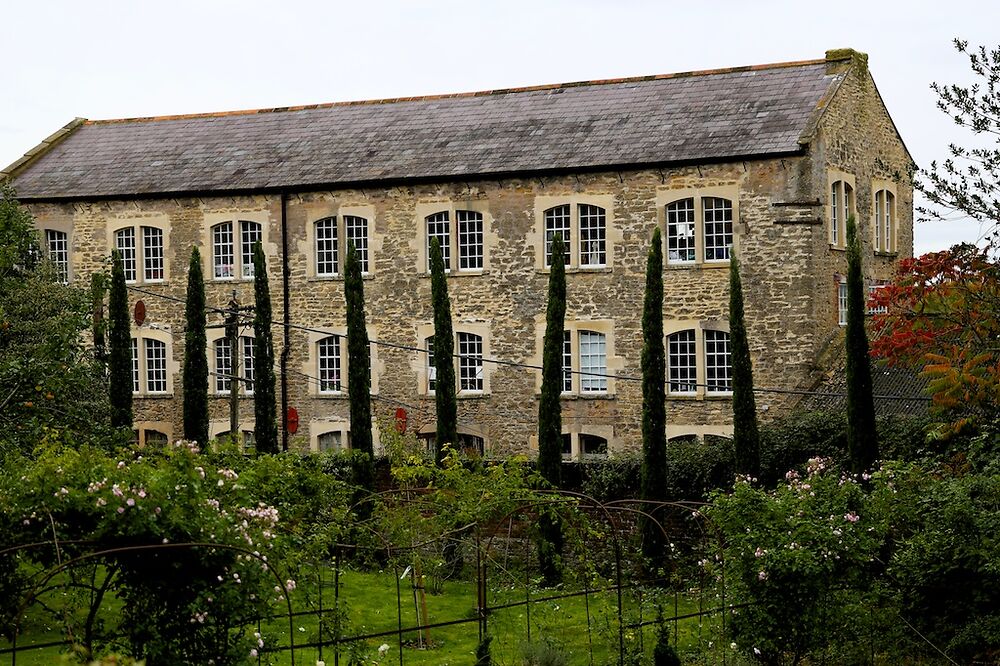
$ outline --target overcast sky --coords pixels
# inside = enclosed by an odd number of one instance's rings
[[[98,119],[216,111],[467,91],[819,58],[830,48],[851,47],[868,53],[870,69],[905,142],[920,166],[945,157],[948,142],[968,143],[964,134],[936,107],[929,83],[967,83],[973,80],[966,60],[950,44],[954,36],[987,46],[1000,43],[1000,2],[987,0],[833,1],[740,0],[677,1],[625,0],[388,1],[222,0],[121,1],[11,0],[0,10],[0,41],[5,55],[0,78],[0,167],[10,163],[75,117]],[[917,254],[981,236],[978,224],[960,221],[916,225]]]

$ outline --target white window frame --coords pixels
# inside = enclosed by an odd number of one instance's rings
[[[847,326],[848,308],[848,290],[846,278],[842,278],[837,284],[838,325],[842,327]]]
[[[310,225],[312,242],[311,275],[318,278],[341,277],[345,274],[348,242],[353,243],[358,255],[362,275],[368,275],[370,271],[371,226],[369,217],[351,213],[345,213],[341,215],[330,215],[316,219]],[[320,228],[328,230],[321,234]],[[327,243],[327,247],[321,247],[322,243]]]
[[[827,218],[829,222],[829,242],[831,247],[835,249],[846,249],[846,228],[847,220],[852,214],[857,222],[856,210],[857,206],[857,190],[854,176],[846,173],[831,170],[828,174],[828,181],[827,194],[828,198],[827,211]]]
[[[658,221],[661,231],[666,266],[682,268],[728,266],[732,252],[736,250],[739,244],[738,223],[740,218],[739,199],[739,185],[724,185],[675,189],[657,189],[656,201]]]
[[[883,283],[873,283],[868,286],[868,301],[866,304],[866,312],[869,316],[882,314],[886,314],[888,310],[887,306],[872,307],[870,304],[872,297],[880,290],[886,287],[887,285]]]
[[[252,280],[254,276],[253,257],[253,247],[256,242],[264,243],[264,234],[265,226],[262,222],[246,219],[228,219],[212,224],[209,229],[210,255],[210,273],[214,281]],[[221,262],[226,258],[231,259],[229,265]]]
[[[130,342],[133,394],[139,396],[159,396],[173,394],[172,378],[177,369],[172,359],[172,346],[169,332],[146,329],[135,330]]]
[[[229,346],[229,340],[226,335],[222,335],[210,341],[210,355],[212,368],[211,385],[214,395],[225,396],[230,395],[233,378],[228,376],[232,371],[232,350],[229,349],[225,367],[220,367],[220,352],[224,346],[227,350]],[[249,335],[240,335],[238,345],[241,351],[239,372],[240,392],[241,396],[253,396],[253,384],[249,380],[253,380],[255,376],[254,337]]]
[[[562,440],[562,458],[563,462],[598,460],[607,459],[615,448],[614,426],[598,425],[572,420],[568,421],[564,420],[561,436]],[[605,448],[604,453],[589,453],[585,451],[587,439],[602,440]],[[537,434],[531,436],[531,447],[537,449]]]
[[[601,204],[582,201],[568,201],[547,207],[541,212],[543,247],[543,267],[547,269],[551,268],[551,247],[554,236],[558,233],[562,236],[565,253],[565,269],[572,270],[603,269],[608,266],[607,258],[610,251],[609,232],[609,207]]]
[[[473,396],[489,394],[490,390],[490,342],[489,324],[480,323],[456,323],[453,328],[454,360],[456,391],[457,396]],[[422,350],[418,355],[420,363],[416,367],[420,393],[429,396],[434,395],[436,386],[436,369],[434,365],[434,337],[433,324],[420,324],[417,331],[417,347]]]
[[[167,260],[168,228],[166,224],[156,220],[142,220],[140,221],[114,224],[111,230],[113,245],[121,255],[126,284],[161,284],[167,281]]]
[[[873,234],[874,253],[895,253],[897,246],[896,232],[897,228],[897,204],[895,191],[888,183],[876,181],[873,185],[874,192],[873,197],[873,214],[872,218]]]
[[[621,367],[621,359],[614,356],[614,322],[610,320],[570,319],[565,320],[561,356],[561,396],[600,397],[613,395],[615,391],[615,371]],[[538,365],[543,362],[545,324],[540,322],[535,325],[538,338]],[[537,389],[541,391],[541,375],[539,371]]]
[[[668,398],[697,399],[728,397],[732,395],[732,346],[728,322],[722,320],[714,321],[673,321],[665,323],[666,390]],[[720,376],[728,379],[729,388],[720,390],[717,383]],[[720,356],[728,359],[728,366],[720,366],[716,362]],[[721,353],[716,345],[721,341],[726,341]],[[683,365],[678,364],[678,360],[685,361]],[[674,373],[682,369],[686,372]]]
[[[70,278],[69,233],[63,230],[46,228],[44,231],[45,244],[49,260],[56,272],[57,277],[60,282],[68,285]]]
[[[484,271],[486,256],[486,216],[482,211],[455,206],[441,209],[424,217],[426,271],[430,274],[430,251],[432,238],[437,238],[441,248],[445,272],[468,273],[478,274]]]
[[[337,334],[331,334],[316,341],[317,377],[317,390],[320,395],[340,395],[344,393],[346,386],[346,357],[344,347],[345,338]]]

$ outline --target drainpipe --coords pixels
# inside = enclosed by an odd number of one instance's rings
[[[280,364],[282,443],[282,450],[287,451],[289,447],[289,436],[287,420],[288,410],[288,390],[287,375],[288,359],[290,351],[290,314],[289,310],[290,296],[290,270],[288,260],[287,199],[287,192],[283,190],[280,195],[281,217],[282,275],[283,323],[283,345],[280,360]]]

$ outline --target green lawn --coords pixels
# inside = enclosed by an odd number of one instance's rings
[[[532,642],[552,642],[567,652],[571,664],[617,664],[618,634],[617,596],[613,590],[568,598],[532,602],[529,609],[519,606],[491,611],[488,618],[494,664],[519,665],[521,652],[528,639],[529,626]],[[339,605],[346,619],[343,634],[394,633],[354,643],[356,647],[374,658],[383,643],[390,646],[381,664],[399,664],[399,648],[395,632],[401,619],[403,628],[417,624],[411,577],[400,581],[401,603],[397,609],[397,580],[393,572],[345,572],[340,576]],[[404,634],[403,663],[409,665],[443,666],[472,664],[478,640],[478,624],[473,621],[429,629],[429,643],[421,646],[416,631]],[[474,582],[445,582],[440,594],[426,594],[429,622],[433,623],[475,619],[476,600]],[[717,628],[715,615],[701,629],[697,618],[680,620],[677,634],[679,651],[690,654],[705,650]],[[19,647],[63,639],[60,628],[36,607],[28,612]],[[317,642],[320,637],[320,620],[316,614],[293,617],[292,634],[297,645]],[[622,595],[627,624],[655,617],[655,608],[648,596],[641,602],[630,590]],[[290,639],[287,616],[261,624],[268,647],[287,647]],[[43,665],[58,663],[65,647],[17,652],[17,665]],[[301,581],[293,599],[295,612],[318,608],[319,590],[316,581]],[[627,649],[651,653],[656,631],[648,626],[642,629],[626,629],[624,638]],[[489,591],[489,606],[497,606],[525,600],[524,585],[512,585]],[[332,571],[324,574],[323,598],[325,634],[331,636],[335,593]],[[672,617],[676,600],[678,615],[698,612],[698,596],[666,595],[664,615]],[[319,647],[295,648],[295,664],[313,666],[320,657]],[[264,654],[261,663],[291,664],[290,650]],[[328,665],[335,663],[333,646],[322,648],[322,656]],[[564,592],[532,589],[530,595],[535,599]],[[340,647],[340,664],[349,663],[350,646]],[[117,601],[106,600],[105,613],[116,614]],[[0,666],[11,663],[9,655],[0,655]],[[706,608],[712,604],[706,595],[702,602]],[[6,642],[0,641],[0,647],[10,647]]]

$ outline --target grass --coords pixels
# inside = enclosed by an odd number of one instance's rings
[[[571,664],[617,664],[618,649],[617,594],[612,590],[559,599],[539,600],[565,593],[569,590],[528,590],[533,602],[490,611],[487,628],[493,637],[491,652],[494,664],[520,665],[522,651],[528,640],[548,643],[562,649]],[[399,581],[400,598],[397,606],[397,579],[394,572],[343,571],[339,581],[339,600],[336,596],[332,571],[324,571],[322,590],[316,580],[300,580],[293,599],[294,611],[317,610],[322,592],[323,633],[329,641],[333,634],[334,608],[339,607],[343,618],[342,636],[389,632],[384,636],[339,646],[340,664],[349,664],[351,653],[369,658],[364,664],[399,664],[400,647],[395,633],[400,625],[405,628],[419,625],[411,576]],[[471,581],[444,582],[439,594],[426,594],[427,624],[469,620],[462,623],[430,628],[422,638],[414,630],[403,635],[402,662],[408,666],[445,666],[473,664],[479,637],[475,583]],[[50,617],[35,607],[27,613],[19,646],[63,640],[63,634]],[[714,617],[701,626],[697,617],[677,622],[677,647],[683,654],[703,651],[711,633],[717,633]],[[319,642],[321,634],[319,614],[302,614],[293,618],[291,631],[295,645]],[[655,605],[648,595],[641,599],[630,591],[622,594],[626,625],[655,617]],[[289,627],[287,615],[261,623],[261,629],[269,648],[289,647]],[[66,647],[18,651],[16,664],[33,666],[57,663],[65,657]],[[624,630],[624,641],[629,651],[651,654],[656,630],[648,626]],[[488,606],[493,607],[525,601],[525,585],[502,585],[488,591]],[[322,656],[328,665],[335,663],[333,646],[295,648],[295,664],[313,666]],[[698,612],[698,596],[665,595],[663,614],[672,618],[675,604],[679,615]],[[286,649],[262,654],[261,663],[292,664],[291,651]],[[116,600],[108,599],[104,608],[110,624],[119,607]],[[381,662],[376,658],[381,644],[390,646]],[[9,655],[0,655],[0,665],[11,663]],[[0,648],[10,645],[0,640]]]

